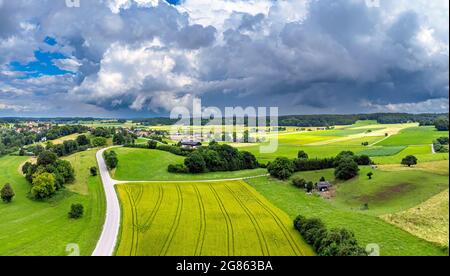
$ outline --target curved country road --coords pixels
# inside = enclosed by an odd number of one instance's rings
[[[92,254],[92,256],[110,256],[114,255],[114,251],[117,243],[117,239],[120,227],[120,221],[121,217],[119,200],[114,187],[116,184],[133,183],[185,183],[200,182],[207,183],[212,182],[233,181],[250,179],[268,176],[268,174],[249,177],[229,179],[205,180],[177,181],[118,181],[111,178],[103,157],[105,151],[114,147],[102,149],[96,153],[96,157],[106,197],[106,217],[101,235],[98,241],[95,249]]]

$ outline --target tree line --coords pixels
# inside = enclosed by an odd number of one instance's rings
[[[359,169],[358,165],[365,166],[373,164],[373,162],[369,156],[365,155],[357,155],[350,151],[343,151],[335,157],[318,159],[320,158],[309,159],[309,156],[303,151],[298,152],[298,158],[292,160],[285,157],[279,157],[267,165],[268,172],[274,177],[283,180],[290,178],[295,172],[308,171],[314,171],[335,168],[335,175],[337,179],[348,180],[358,175]]]
[[[250,169],[255,169],[260,166],[256,158],[252,153],[244,151],[240,151],[235,148],[228,145],[220,145],[216,142],[212,141],[208,146],[199,148],[188,155],[184,162],[184,165],[176,164],[178,165],[169,165],[168,171],[174,173],[199,173],[225,171],[234,171]]]

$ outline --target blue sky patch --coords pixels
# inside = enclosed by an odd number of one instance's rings
[[[25,76],[21,78],[34,78],[39,77],[45,75],[49,75],[51,76],[56,75],[73,74],[70,71],[62,70],[55,65],[52,60],[57,59],[64,59],[66,58],[63,54],[59,53],[41,52],[43,51],[39,50],[35,52],[35,57],[36,61],[31,62],[27,64],[21,64],[20,62],[14,61],[10,63],[10,67],[11,67],[13,71],[23,72]]]

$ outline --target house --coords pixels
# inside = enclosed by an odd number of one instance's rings
[[[324,192],[329,191],[332,186],[332,184],[326,181],[322,181],[324,182],[318,182],[316,185],[317,190],[320,192]]]
[[[181,147],[184,148],[191,149],[195,149],[203,145],[201,144],[203,143],[201,143],[197,141],[181,141]]]

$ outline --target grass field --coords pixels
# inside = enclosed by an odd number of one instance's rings
[[[405,146],[393,146],[389,147],[371,147],[357,153],[360,155],[367,155],[371,157],[382,156],[392,156],[398,154],[403,151],[407,147]]]
[[[185,183],[181,184],[171,183],[133,184],[119,185],[117,189],[122,203],[123,221],[117,255],[124,256],[172,256],[288,256],[313,255],[312,251],[293,228],[292,223],[288,216],[273,206],[244,182],[238,181],[209,184],[205,183]]]
[[[417,237],[393,225],[386,222],[380,218],[374,213],[359,211],[352,207],[333,200],[328,200],[315,196],[306,194],[303,190],[296,188],[289,183],[275,180],[268,177],[248,180],[245,180],[259,192],[276,206],[284,211],[292,218],[300,214],[309,217],[314,217],[321,218],[329,228],[338,227],[342,227],[353,231],[362,246],[369,244],[374,243],[380,245],[381,255],[390,256],[444,255],[449,254],[438,246]],[[322,175],[329,179],[333,179],[333,170],[327,170],[325,171],[299,173],[298,175],[307,180],[316,182]]]
[[[79,153],[67,158],[75,167],[77,178],[76,182],[50,200],[37,202],[28,198],[30,186],[19,172],[19,167],[28,159],[24,157],[7,156],[0,159],[0,184],[11,183],[15,192],[16,196],[11,204],[0,203],[0,255],[30,255],[45,256],[66,255],[66,246],[71,243],[75,243],[79,246],[81,255],[91,255],[101,231],[104,219],[105,203],[100,177],[89,177],[88,167],[96,164],[94,151]],[[72,203],[82,203],[85,208],[85,213],[82,219],[76,221],[68,219],[68,212]]]
[[[237,171],[235,172],[219,172],[199,174],[179,174],[169,173],[167,170],[168,165],[173,164],[183,164],[185,158],[164,151],[143,149],[121,148],[117,148],[113,150],[118,154],[119,164],[117,168],[113,173],[113,177],[118,180],[141,181],[156,181],[179,180],[184,180],[188,181],[192,180],[225,179],[230,179],[262,175],[267,174],[267,170],[263,169]]]
[[[389,213],[394,213],[411,208],[425,201],[431,197],[447,189],[449,185],[448,180],[448,176],[411,168],[403,170],[391,171],[373,170],[368,167],[361,167],[360,176],[337,186],[337,194],[334,200],[337,204],[341,204],[343,208],[348,208],[354,210],[359,210],[365,202],[369,204],[369,210],[363,212],[373,215],[379,215]],[[374,173],[373,179],[370,181],[366,175],[369,171]]]
[[[431,127],[418,127],[408,128],[403,130],[397,135],[392,136],[385,140],[379,143],[378,145],[383,146],[394,146],[417,145],[431,145],[436,138],[443,137],[449,137],[449,131],[437,131],[434,127],[430,126]]]
[[[421,238],[439,244],[448,248],[449,242],[449,190],[446,190],[423,203],[406,211],[394,214],[390,214],[382,216],[383,219]]]

